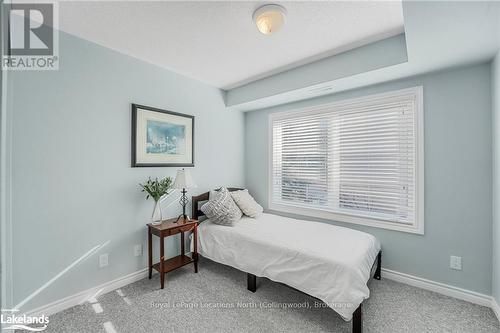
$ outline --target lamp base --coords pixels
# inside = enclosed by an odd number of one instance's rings
[[[178,217],[175,223],[177,223],[182,216],[186,221],[187,219],[186,210],[186,206],[188,202],[188,200],[186,194],[187,192],[185,188],[183,188],[181,194],[182,192],[181,198],[180,196],[179,202],[181,205],[183,209],[183,213]]]
[[[190,221],[190,220],[187,215],[183,214],[180,214],[177,219],[174,223],[177,223],[180,219],[184,219],[185,220]]]

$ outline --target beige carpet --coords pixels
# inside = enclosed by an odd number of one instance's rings
[[[159,277],[156,273],[151,280],[145,279],[97,298],[97,304],[86,303],[51,316],[47,332],[232,332],[351,332],[351,322],[345,322],[332,310],[316,303],[315,299],[283,285],[264,279],[259,279],[257,293],[246,291],[246,274],[232,268],[201,258],[199,274],[194,274],[191,265],[166,275],[165,290],[159,290]],[[500,326],[491,309],[398,283],[382,278],[381,282],[374,279],[370,287],[373,295],[364,304],[364,332],[500,332]]]

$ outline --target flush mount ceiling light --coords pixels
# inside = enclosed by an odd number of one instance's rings
[[[264,34],[270,35],[277,31],[284,25],[286,12],[285,8],[279,5],[273,4],[269,4],[258,8],[253,15],[253,19],[259,31]]]

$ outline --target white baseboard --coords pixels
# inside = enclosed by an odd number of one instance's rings
[[[382,278],[385,278],[416,287],[459,299],[480,305],[493,308],[492,302],[493,298],[490,296],[472,291],[422,278],[391,270],[382,268]]]
[[[499,305],[495,299],[495,298],[492,297],[491,303],[491,308],[495,314],[498,320],[500,321],[500,309]]]
[[[43,314],[47,316],[51,315],[69,308],[83,303],[91,298],[114,290],[140,280],[148,276],[148,268],[143,269],[100,285],[50,303],[32,310],[27,311],[25,315],[35,316]]]

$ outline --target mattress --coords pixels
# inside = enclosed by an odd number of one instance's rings
[[[266,213],[255,219],[244,216],[234,227],[223,226],[212,223],[208,220],[202,222],[198,228],[198,250],[201,255],[214,261],[231,266],[245,272],[286,284],[323,301],[346,320],[351,320],[353,313],[362,301],[370,296],[370,292],[367,283],[370,277],[372,266],[381,247],[379,241],[373,236],[367,233],[351,229],[318,222],[294,219]]]

